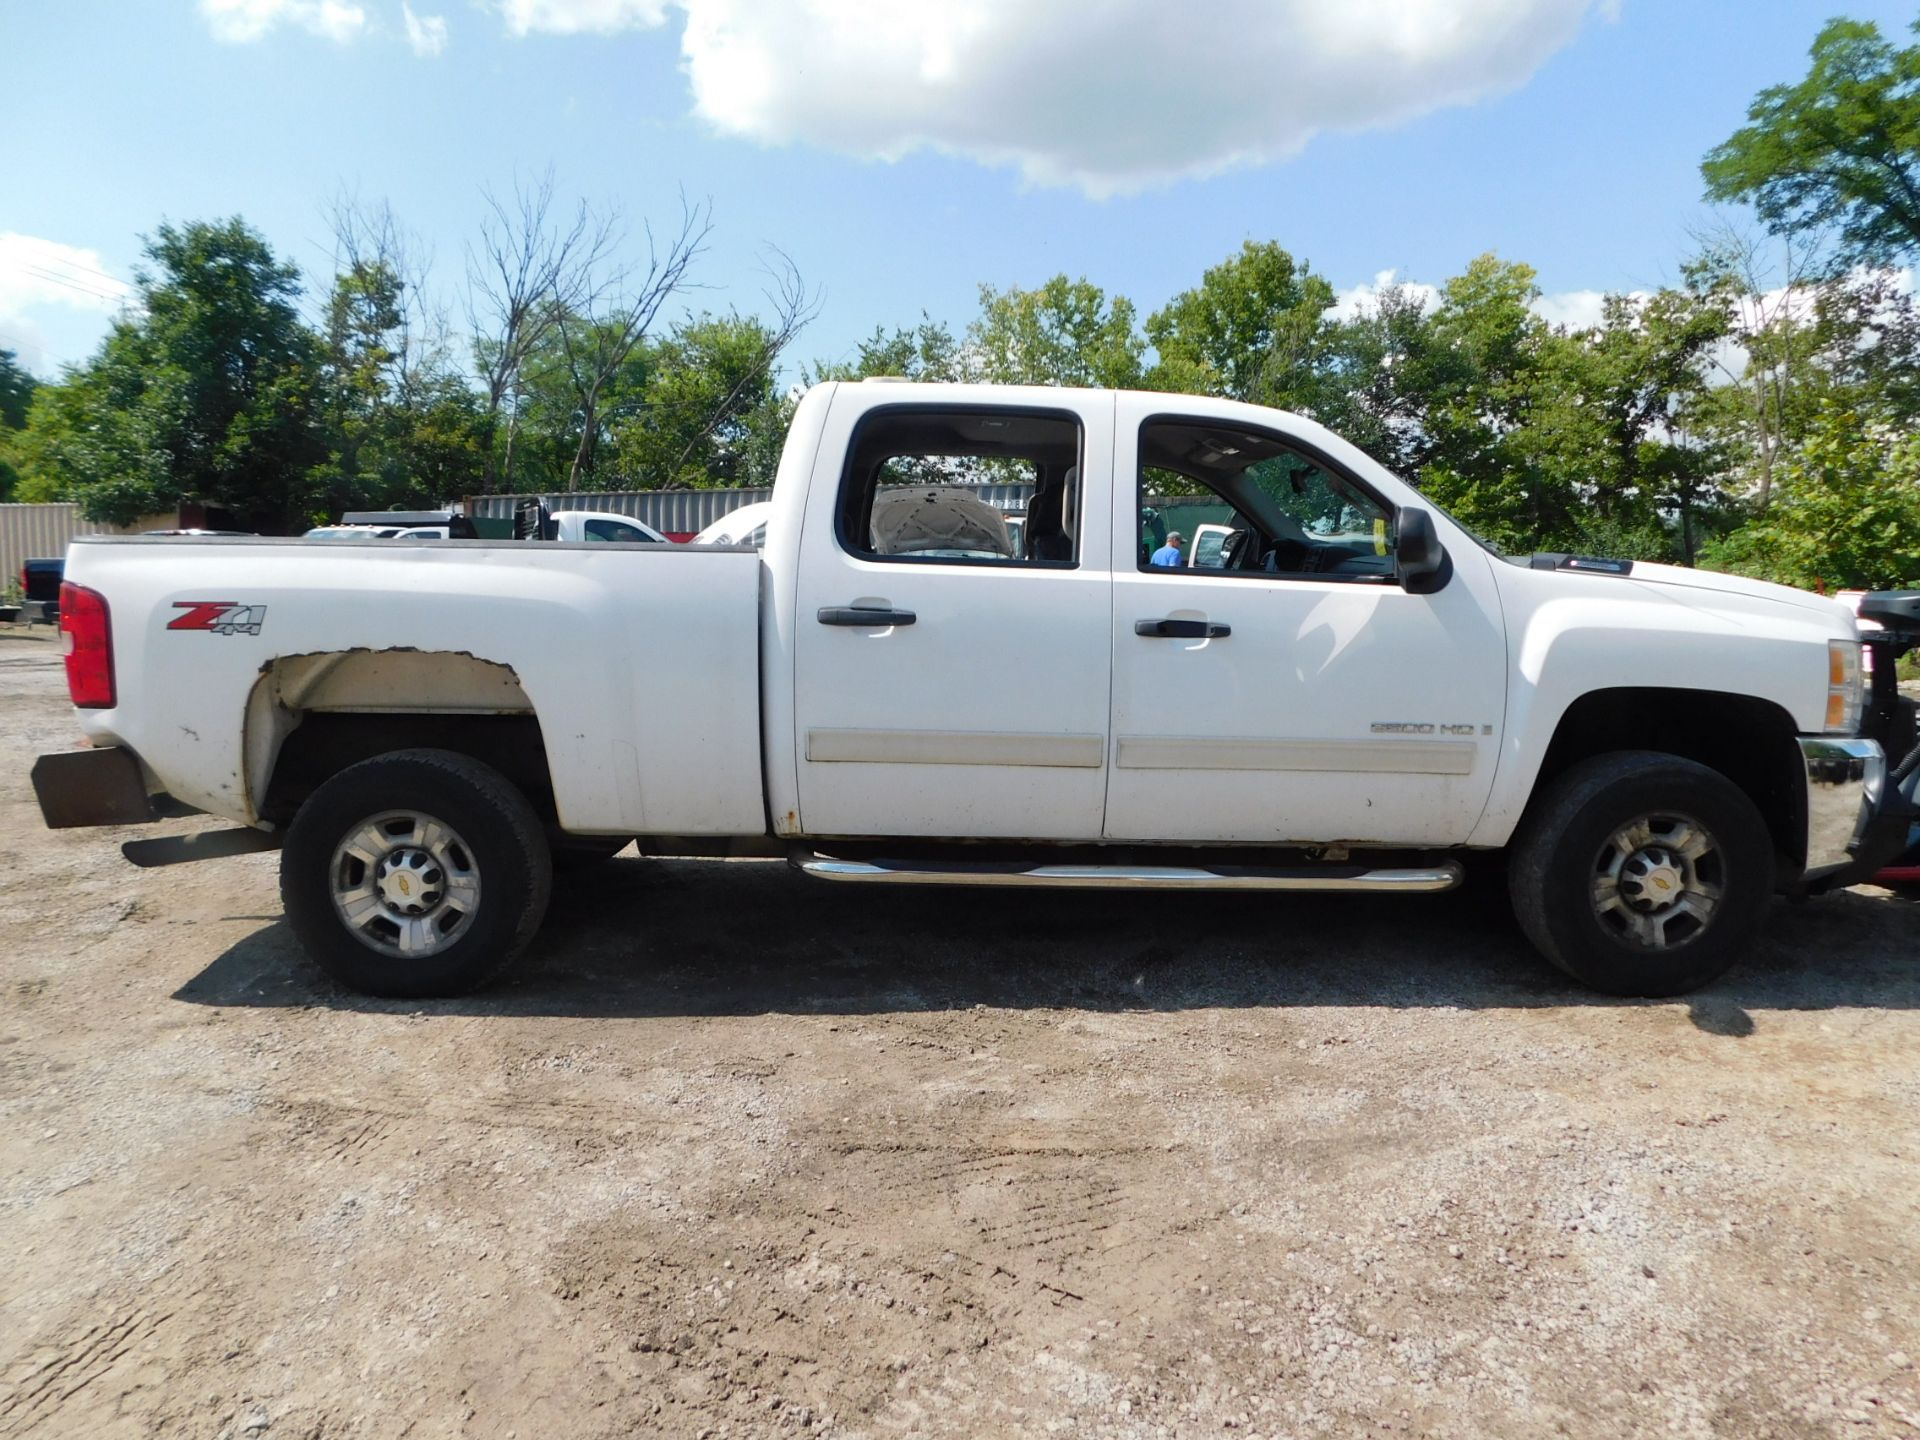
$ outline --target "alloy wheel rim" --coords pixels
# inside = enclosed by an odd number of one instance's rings
[[[1640,950],[1670,951],[1688,944],[1709,929],[1725,893],[1725,862],[1717,838],[1698,820],[1675,812],[1643,815],[1615,829],[1601,846],[1591,871],[1589,895],[1594,915],[1606,932]]]
[[[402,809],[382,812],[364,819],[351,828],[334,851],[329,871],[330,893],[336,913],[351,934],[370,949],[396,959],[415,960],[435,956],[455,944],[472,924],[480,903],[481,875],[471,849],[452,825],[422,812]]]

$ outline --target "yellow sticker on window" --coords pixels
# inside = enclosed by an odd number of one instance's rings
[[[1377,555],[1384,556],[1388,553],[1387,540],[1387,525],[1385,517],[1376,517],[1373,522],[1373,538]]]

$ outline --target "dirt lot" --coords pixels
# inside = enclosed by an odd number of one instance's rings
[[[0,1434],[255,1436],[1030,1435],[1920,1435],[1920,914],[1876,890],[1778,910],[1763,952],[1690,1004],[1600,1002],[1556,982],[1483,895],[1388,901],[888,893],[820,886],[773,864],[619,862],[561,890],[534,959],[501,991],[423,1008],[341,994],[303,963],[279,918],[273,855],[138,872],[118,857],[119,832],[43,832],[24,777],[32,754],[74,743],[53,643],[0,640],[0,820],[15,839],[1,897]]]

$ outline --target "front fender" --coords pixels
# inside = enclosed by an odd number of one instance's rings
[[[1664,593],[1613,578],[1540,575],[1562,592],[1539,597],[1537,585],[1500,578],[1509,613],[1510,684],[1503,743],[1488,804],[1468,843],[1474,846],[1505,846],[1526,808],[1561,721],[1580,698],[1604,690],[1660,689],[1767,701],[1786,713],[1799,733],[1819,733],[1825,719],[1828,642],[1835,637],[1835,622],[1817,612],[1765,602],[1774,613],[1674,600]]]

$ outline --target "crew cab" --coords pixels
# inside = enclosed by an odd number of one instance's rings
[[[838,883],[1420,893],[1459,885],[1475,852],[1501,853],[1517,920],[1544,956],[1584,983],[1614,993],[1677,994],[1717,976],[1752,943],[1773,898],[1850,884],[1904,844],[1908,804],[1886,766],[1887,715],[1867,708],[1856,619],[1831,599],[1687,568],[1563,556],[1501,557],[1354,446],[1300,416],[1218,399],[1063,388],[821,383],[800,401],[780,464],[763,547],[83,537],[71,547],[63,609],[69,684],[91,750],[41,759],[34,776],[49,824],[124,823],[167,801],[226,818],[278,846],[287,919],[316,961],[346,986],[389,995],[447,994],[483,984],[533,940],[548,900],[553,855],[638,842],[643,855],[785,855],[805,873]],[[1200,497],[1229,518],[1200,566],[1149,566],[1161,515]],[[1017,528],[978,489],[1011,480],[1031,488]]]

